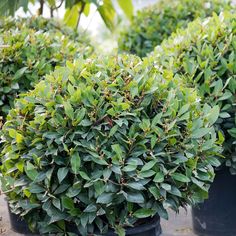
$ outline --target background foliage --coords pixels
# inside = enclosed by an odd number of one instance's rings
[[[168,39],[156,48],[154,52],[148,59],[161,69],[163,73],[172,73],[172,76],[178,76],[186,82],[192,87],[197,86],[203,102],[207,102],[212,105],[220,105],[220,116],[217,122],[217,129],[223,132],[225,141],[224,144],[226,160],[226,165],[230,167],[231,173],[236,174],[236,154],[235,145],[236,131],[235,127],[236,101],[235,93],[236,89],[236,14],[225,13],[218,16],[214,15],[214,17],[202,21],[198,20],[190,24],[186,30],[179,30]]]
[[[118,45],[119,43],[119,50],[139,55],[139,56],[144,57],[150,52],[165,39],[169,37],[171,33],[182,27],[185,28],[189,22],[199,17],[204,18],[208,16],[211,16],[213,12],[219,14],[223,10],[228,10],[232,8],[230,5],[231,1],[229,0],[208,0],[210,1],[202,0],[160,0],[157,4],[150,6],[139,11],[137,13],[133,18],[131,24],[125,31],[120,34]]]
[[[37,14],[42,16],[45,6],[49,6],[51,13],[51,17],[53,17],[56,10],[62,7],[65,7],[66,11],[64,18],[65,23],[72,27],[77,28],[79,24],[82,14],[88,16],[90,9],[91,4],[95,5],[98,11],[104,22],[109,29],[113,29],[114,27],[116,16],[117,15],[112,0],[2,0],[0,4],[0,15],[6,15],[4,16],[14,15],[19,8],[23,7],[24,11],[27,12],[29,11],[29,3],[34,4],[39,3],[39,8]],[[125,14],[130,20],[133,14],[133,9],[132,0],[117,0],[118,4]]]
[[[12,20],[3,21],[4,23],[0,25],[0,44],[2,45],[0,48],[1,53],[0,66],[0,116],[5,117],[9,109],[13,106],[13,102],[17,95],[30,89],[40,80],[44,78],[44,75],[53,70],[56,66],[64,64],[66,60],[73,60],[79,57],[86,57],[92,54],[93,48],[86,37],[81,36],[81,39],[76,33],[71,30],[67,31],[67,28],[56,29],[53,21],[38,18],[37,20],[27,19],[28,20],[22,19],[16,21]],[[45,24],[48,27],[45,29]],[[46,29],[51,28],[49,31]]]

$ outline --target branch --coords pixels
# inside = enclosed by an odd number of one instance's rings
[[[50,17],[53,18],[54,16],[54,10],[51,6],[50,8]]]
[[[38,15],[42,15],[43,13],[44,4],[44,0],[40,0],[40,7],[38,11]]]
[[[65,0],[61,0],[60,4],[59,5],[54,7],[55,8],[52,8],[53,11],[59,9],[62,5],[64,1]]]
[[[84,10],[86,4],[87,3],[83,2],[81,8],[79,12],[78,21],[77,19],[76,29],[78,29],[79,24],[81,16]]]

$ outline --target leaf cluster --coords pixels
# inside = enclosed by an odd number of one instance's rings
[[[15,29],[19,30],[24,29],[26,28],[31,29],[45,33],[46,32],[51,33],[51,34],[60,32],[61,33],[71,38],[72,39],[82,43],[86,43],[88,44],[90,43],[89,36],[85,33],[75,30],[70,27],[66,26],[63,22],[57,19],[52,18],[52,19],[45,18],[41,16],[37,16],[37,17],[33,16],[33,17],[22,18],[18,18],[8,17],[0,18],[0,30],[3,31]]]
[[[82,235],[107,232],[108,228],[113,228],[122,236],[123,228],[134,225],[142,218],[152,217],[157,214],[164,218],[168,217],[166,209],[170,207],[177,212],[180,206],[195,203],[206,198],[209,185],[214,176],[214,167],[220,164],[217,155],[221,148],[216,145],[217,136],[213,128],[217,108],[199,104],[195,89],[188,88],[177,78],[172,80],[149,67],[137,57],[122,56],[100,60],[79,60],[73,63],[68,62],[66,67],[59,67],[36,85],[34,90],[27,93],[16,101],[15,108],[10,111],[2,131],[4,146],[1,157],[2,187],[8,198],[14,212],[23,216],[34,229],[39,230],[41,234],[54,233],[62,236],[75,226]]]
[[[221,139],[224,145],[226,160],[225,158],[226,165],[230,167],[231,173],[236,174],[236,157],[235,140],[236,136],[235,121],[236,107],[235,109],[236,99],[235,93],[236,89],[236,17],[235,13],[224,12],[220,16],[214,15],[213,17],[203,20],[197,20],[189,25],[186,30],[179,30],[155,49],[153,53],[147,60],[162,70],[162,74],[172,74],[173,77],[177,77],[182,80],[190,87],[196,87],[203,102],[210,104],[213,106],[218,105],[220,108],[220,114],[215,126],[220,133]]]
[[[35,84],[58,65],[64,65],[66,60],[73,60],[78,57],[87,57],[92,54],[93,48],[90,43],[86,39],[82,42],[76,39],[79,37],[72,33],[63,33],[55,28],[51,24],[48,20],[40,19],[35,20],[31,19],[26,20],[22,19],[16,21],[12,20],[5,20],[5,24],[1,24],[0,29],[0,49],[1,53],[0,66],[0,116],[5,117],[8,111],[13,105],[14,98],[19,94],[33,88]],[[45,24],[53,29],[47,32],[44,28]]]
[[[200,18],[204,18],[212,15],[213,11],[218,14],[223,10],[227,10],[231,9],[231,1],[227,0],[208,0],[210,1],[202,0],[160,0],[157,4],[148,7],[141,10],[134,16],[130,26],[121,34],[118,41],[118,45],[119,51],[127,52],[138,55],[142,57],[146,56],[150,52],[165,39],[167,38],[174,32],[179,28],[185,28],[187,24],[195,19]]]

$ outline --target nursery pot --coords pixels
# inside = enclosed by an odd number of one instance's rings
[[[160,223],[160,217],[156,215],[152,218],[144,219],[144,221],[140,224],[136,226],[132,227],[126,228],[126,232],[125,235],[128,236],[160,236],[162,232],[161,226]],[[98,232],[95,232],[96,235],[103,236],[117,236],[117,234],[111,229],[110,228],[106,234],[102,234]],[[71,229],[68,228],[69,232],[70,230],[73,232],[80,236],[80,235],[77,229],[75,229],[77,228],[72,226]]]
[[[151,219],[150,218],[144,223],[131,228],[127,228],[126,231],[126,236],[160,236],[162,231],[161,228],[160,221],[160,217],[156,215],[156,216]],[[105,236],[117,236],[117,234],[113,233],[115,232],[110,230]]]
[[[205,202],[198,205],[192,209],[193,228],[195,233],[200,236],[236,236],[236,221],[235,223],[236,215],[236,176],[230,174],[229,169],[225,168],[216,172],[216,176],[214,181],[209,191],[209,198]]]
[[[162,231],[161,228],[160,221],[160,217],[156,215],[156,216],[150,219],[150,218],[142,224],[136,226],[131,228],[131,227],[126,229],[126,235],[133,236],[160,236]],[[8,205],[10,220],[12,230],[18,233],[25,234],[32,234],[32,233],[29,229],[25,221],[21,219],[18,215],[15,214],[10,211],[9,205]],[[117,235],[113,230],[109,230],[107,234],[100,236],[117,236]],[[76,229],[72,225],[71,230],[79,235],[80,235]],[[96,235],[100,235],[99,233]]]
[[[10,219],[11,228],[14,232],[22,234],[32,234],[32,233],[29,228],[26,222],[21,218],[17,215],[11,212],[8,204],[9,217]]]

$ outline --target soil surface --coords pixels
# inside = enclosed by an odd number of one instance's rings
[[[190,207],[187,212],[183,209],[181,209],[179,214],[177,216],[175,213],[171,212],[169,213],[170,217],[169,221],[163,220],[161,222],[163,232],[162,236],[195,236],[195,235],[192,231],[191,212]],[[10,227],[8,212],[7,206],[3,195],[0,195],[0,236],[24,236],[21,234],[19,234],[12,231]]]

